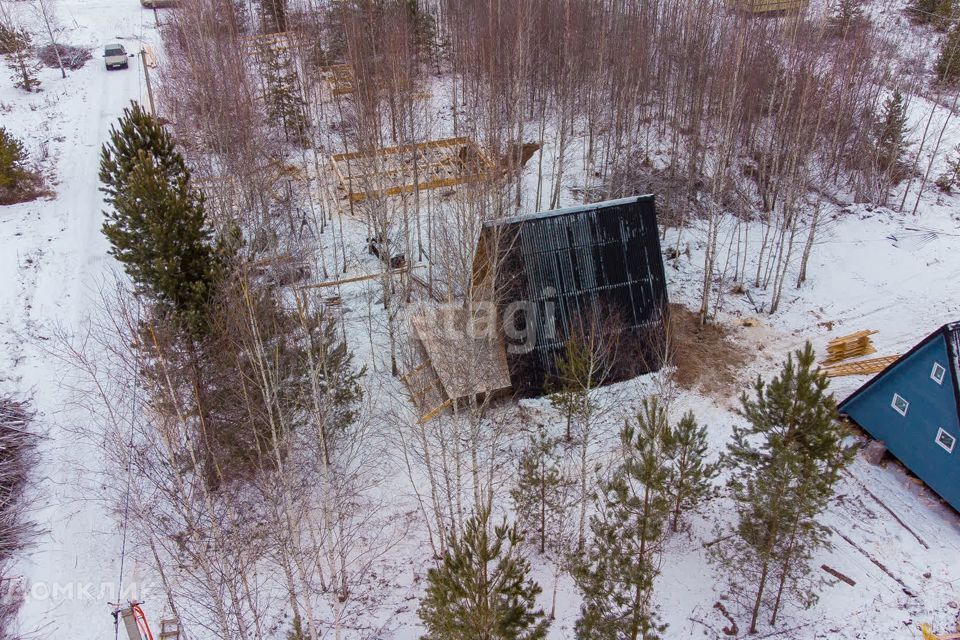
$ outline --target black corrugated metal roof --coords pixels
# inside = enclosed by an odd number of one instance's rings
[[[529,304],[533,318],[523,317],[523,328],[536,339],[532,350],[522,353],[508,352],[512,383],[516,391],[533,393],[542,389],[580,318],[621,316],[624,340],[636,338],[633,350],[642,342],[649,344],[665,342],[664,318],[668,302],[664,269],[660,248],[654,197],[645,195],[496,220],[485,224],[481,234],[488,237],[498,234],[498,240],[491,240],[500,261],[496,289],[498,305],[504,310],[517,301]],[[612,376],[621,378],[660,368],[661,362],[654,363],[653,349],[648,348],[646,353],[635,352],[618,365],[622,372]]]
[[[583,205],[574,206],[503,218],[483,222],[483,227],[491,227],[524,222],[578,213],[616,206],[635,204],[641,201],[654,202],[654,194],[644,194],[646,195],[633,196]]]

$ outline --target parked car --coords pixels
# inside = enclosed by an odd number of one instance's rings
[[[104,59],[107,70],[115,68],[128,68],[128,55],[122,44],[107,44],[104,49]]]
[[[140,0],[141,5],[145,8],[151,9],[168,8],[176,7],[179,3],[178,0]]]

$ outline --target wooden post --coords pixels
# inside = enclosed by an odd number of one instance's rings
[[[147,89],[149,106],[151,115],[156,115],[152,88],[146,55],[146,49],[142,46],[139,55],[141,59]]]

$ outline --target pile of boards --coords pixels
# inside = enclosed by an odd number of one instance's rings
[[[853,375],[867,375],[880,372],[900,358],[900,354],[896,354],[867,359],[853,360],[877,352],[870,337],[878,332],[874,330],[863,330],[836,338],[830,341],[827,346],[827,357],[820,362],[823,372],[829,377],[835,377]]]

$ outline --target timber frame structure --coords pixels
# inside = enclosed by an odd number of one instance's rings
[[[495,166],[474,141],[466,137],[456,137],[413,144],[384,148],[371,151],[361,151],[335,154],[331,156],[331,164],[344,195],[355,203],[370,198],[399,195],[416,191],[441,188],[481,181],[490,176]]]
[[[728,4],[738,10],[753,14],[774,14],[798,12],[806,8],[809,0],[727,0]]]
[[[320,76],[326,84],[331,92],[332,96],[342,96],[354,93],[355,84],[353,67],[349,64],[336,64],[325,67],[320,70]]]

